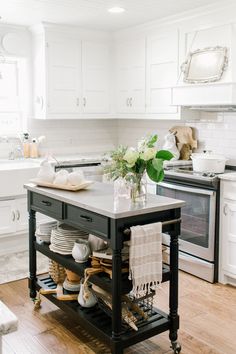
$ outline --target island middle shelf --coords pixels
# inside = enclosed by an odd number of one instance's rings
[[[49,258],[55,261],[63,266],[68,269],[74,272],[83,277],[85,269],[91,267],[90,262],[82,263],[77,263],[72,256],[64,255],[59,254],[50,250],[48,244],[44,243],[37,243],[35,240],[35,249]],[[90,277],[90,282],[102,288],[107,292],[111,293],[112,289],[112,281],[109,276],[105,273],[99,273]],[[122,273],[122,282],[121,286],[122,290],[122,294],[126,294],[130,292],[132,288],[132,282],[128,278],[128,273]],[[167,282],[170,278],[170,271],[168,265],[163,264],[163,275],[162,282]]]

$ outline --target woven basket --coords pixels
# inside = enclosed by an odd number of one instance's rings
[[[61,265],[54,261],[50,259],[49,262],[49,274],[53,280],[56,284],[61,283],[65,280],[66,276],[65,268]]]

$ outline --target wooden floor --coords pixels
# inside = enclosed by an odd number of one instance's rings
[[[57,354],[106,354],[110,351],[94,338],[84,331],[82,326],[74,326],[69,317],[43,297],[42,308],[34,312],[33,305],[28,296],[27,281],[23,280],[0,285],[0,299],[19,317],[19,327],[18,331],[3,337],[3,354],[44,354],[48,353]],[[236,288],[217,284],[213,285],[184,273],[180,273],[180,287],[179,310],[181,322],[181,328],[179,332],[179,340],[182,345],[182,354],[236,354]],[[170,345],[167,332],[125,350],[126,354],[154,354],[174,353],[170,349]],[[156,301],[156,306],[168,311],[168,284],[166,283],[158,291]]]

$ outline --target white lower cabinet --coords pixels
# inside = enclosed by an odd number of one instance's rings
[[[5,200],[0,201],[0,236],[4,237],[6,235],[18,233],[23,232],[28,230],[28,217],[27,204],[27,200],[26,196],[22,196],[24,197],[20,198]],[[37,222],[45,222],[52,219],[42,214],[37,214]]]
[[[15,200],[3,200],[5,201],[0,201],[0,235],[12,233],[16,231],[15,214]]]
[[[28,222],[27,203],[27,199],[24,195],[24,197],[16,199],[4,200],[0,201],[0,235],[11,234],[12,234],[26,230],[28,227]]]
[[[221,200],[220,228],[220,244],[219,281],[223,283],[228,283],[236,285],[236,193],[234,194],[233,192],[236,187],[236,182],[228,181],[223,181],[222,185]]]

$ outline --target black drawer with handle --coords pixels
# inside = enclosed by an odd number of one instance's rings
[[[63,202],[54,199],[46,196],[35,193],[31,193],[31,208],[39,212],[47,215],[54,218],[59,219],[63,219],[64,217],[64,206]]]
[[[109,219],[106,217],[71,205],[67,205],[66,208],[66,218],[65,223],[68,219],[68,222],[73,224],[76,228],[76,226],[81,227],[90,233],[93,234],[107,238],[109,237]]]

